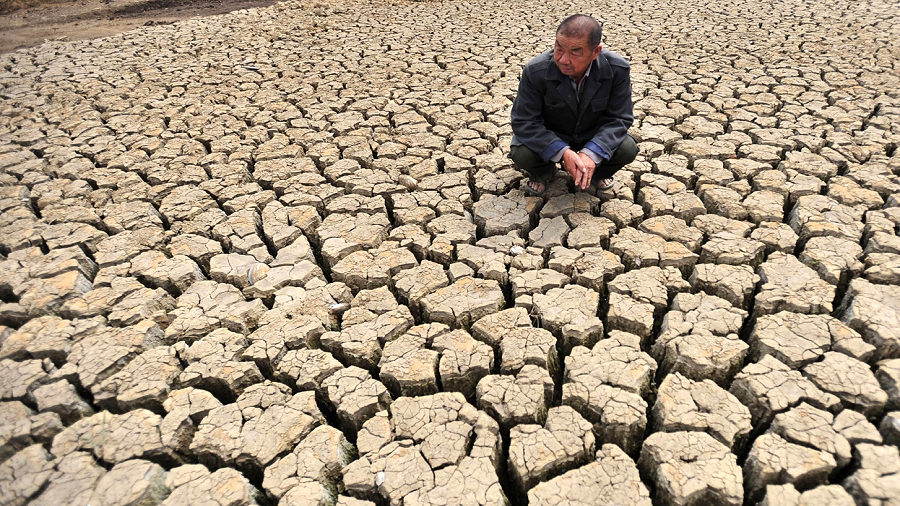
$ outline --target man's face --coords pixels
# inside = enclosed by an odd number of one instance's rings
[[[554,48],[554,60],[562,73],[574,79],[580,79],[593,60],[600,54],[601,50],[600,44],[593,48],[589,47],[588,37],[573,38],[557,33]]]

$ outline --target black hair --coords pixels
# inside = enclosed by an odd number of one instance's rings
[[[600,44],[602,35],[602,28],[599,22],[590,16],[582,14],[575,14],[564,19],[557,28],[556,33],[567,37],[576,38],[587,37],[589,47],[594,48]]]

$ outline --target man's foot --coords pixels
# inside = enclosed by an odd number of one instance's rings
[[[535,196],[540,196],[546,191],[548,186],[547,182],[538,180],[529,180],[526,184],[524,188],[525,192],[530,195]]]
[[[602,179],[598,180],[595,186],[598,191],[603,191],[611,189],[615,186],[615,180],[612,178]]]

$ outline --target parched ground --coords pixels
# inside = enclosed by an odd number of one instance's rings
[[[618,174],[614,192],[571,192],[571,181],[560,176],[544,198],[527,197],[508,158],[509,114],[522,64],[551,44],[554,27],[573,7],[560,2],[320,2],[291,2],[154,26],[89,41],[53,41],[0,58],[0,505],[500,504],[705,505],[896,504],[900,478],[900,99],[900,24],[894,2],[779,1],[765,6],[736,1],[604,2],[588,12],[605,21],[605,45],[631,60],[639,158]]]

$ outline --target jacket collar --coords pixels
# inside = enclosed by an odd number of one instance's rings
[[[552,50],[550,50],[550,63],[545,74],[545,79],[549,81],[555,81],[557,91],[572,111],[580,113],[589,105],[594,95],[602,85],[601,81],[605,79],[613,79],[612,69],[602,52],[591,64],[590,74],[584,77],[585,81],[583,87],[581,101],[577,99],[571,79],[560,71],[552,57]]]

